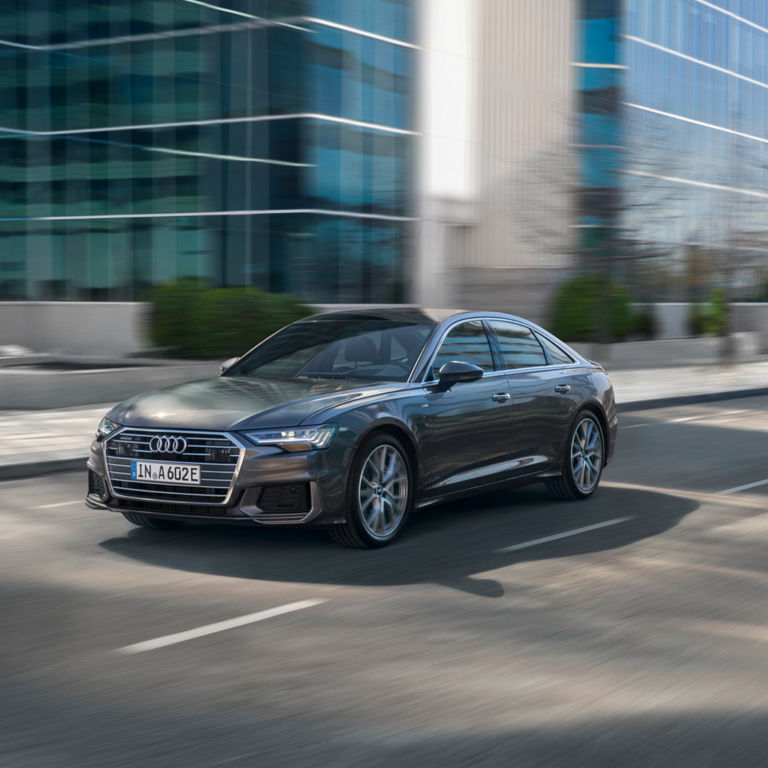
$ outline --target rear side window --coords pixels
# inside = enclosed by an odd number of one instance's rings
[[[547,360],[541,345],[532,332],[526,327],[516,323],[505,321],[491,320],[490,323],[497,337],[501,350],[504,368],[509,369],[530,367],[547,365]]]
[[[537,337],[546,350],[553,365],[564,364],[570,365],[575,362],[570,355],[569,355],[563,350],[544,336],[537,336]]]
[[[444,363],[451,361],[460,361],[474,364],[480,367],[485,371],[494,371],[493,359],[488,339],[481,321],[477,320],[461,323],[450,331],[441,345],[433,362],[431,371],[434,379]]]

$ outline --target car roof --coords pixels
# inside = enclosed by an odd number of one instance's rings
[[[353,318],[373,318],[389,320],[419,322],[426,322],[432,324],[440,322],[462,312],[462,310],[440,309],[435,309],[404,305],[381,306],[371,305],[340,310],[326,311],[307,317],[305,321],[343,320]]]
[[[351,318],[372,318],[411,322],[424,322],[432,324],[439,324],[446,321],[463,317],[468,319],[477,318],[498,318],[509,319],[535,326],[535,324],[523,318],[503,312],[475,310],[419,307],[410,305],[372,305],[356,308],[321,312],[305,318],[304,322],[331,320],[347,320]]]
[[[553,340],[562,347],[581,365],[594,365],[567,344],[539,325],[522,317],[498,311],[470,310],[420,307],[412,305],[372,305],[341,310],[321,312],[297,322],[318,322],[328,320],[348,320],[352,318],[372,318],[411,323],[428,323],[434,326],[433,345],[440,338],[446,327],[459,320],[484,319],[496,319],[517,322]]]

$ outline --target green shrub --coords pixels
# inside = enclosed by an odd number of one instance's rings
[[[149,299],[151,306],[149,331],[152,342],[167,355],[182,358],[222,360],[229,357],[242,355],[261,340],[285,325],[313,313],[311,309],[293,297],[281,294],[273,294],[250,288],[218,288],[192,279],[154,287],[150,292]]]
[[[728,300],[725,291],[721,288],[717,288],[713,292],[710,298],[709,307],[709,325],[708,332],[714,335],[721,335],[725,334],[727,325],[728,305]]]
[[[705,335],[707,326],[707,306],[699,303],[692,303],[688,310],[688,331],[693,336]]]
[[[622,286],[598,275],[581,275],[565,282],[556,291],[551,308],[549,323],[550,331],[567,341],[621,341],[633,331],[636,322],[631,305],[629,292]]]
[[[690,335],[723,335],[726,330],[728,306],[727,298],[723,289],[715,289],[711,295],[709,302],[705,304],[695,303],[690,306],[688,314],[688,324]]]
[[[633,315],[633,325],[632,334],[644,339],[652,339],[656,337],[658,329],[656,317],[653,305],[641,307],[636,309]]]

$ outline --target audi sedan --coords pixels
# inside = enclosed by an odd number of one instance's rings
[[[371,309],[318,314],[285,327],[242,356],[221,365],[221,376],[142,394],[113,407],[99,424],[88,462],[88,506],[121,513],[131,524],[163,530],[191,521],[324,526],[338,543],[356,547],[379,547],[394,540],[415,508],[489,490],[540,481],[559,499],[582,500],[592,496],[614,451],[617,423],[613,389],[605,371],[535,324],[508,314],[403,308]]]

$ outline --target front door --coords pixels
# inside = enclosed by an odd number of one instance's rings
[[[452,328],[443,341],[431,366],[431,380],[425,384],[428,412],[424,422],[423,455],[421,470],[421,485],[424,495],[439,495],[492,482],[493,476],[505,472],[504,463],[510,453],[509,409],[511,397],[506,376],[494,370],[493,356],[483,323],[479,320],[461,322]],[[482,378],[472,382],[457,383],[446,389],[437,385],[439,369],[448,361],[460,361],[474,364],[485,370]]]

